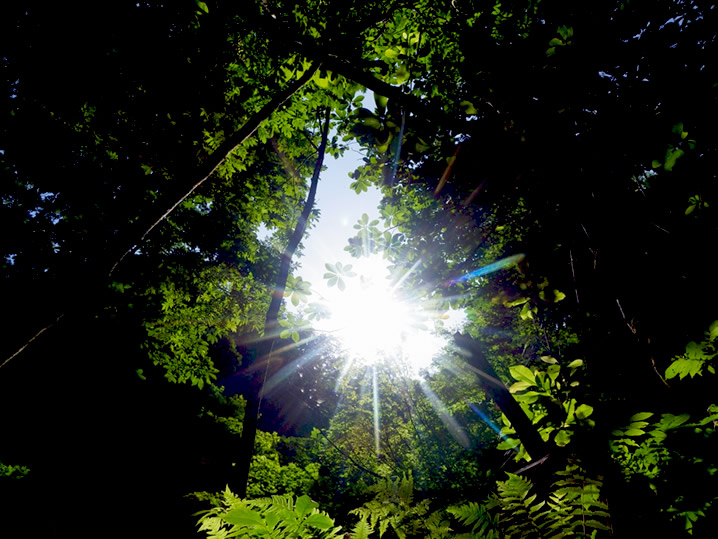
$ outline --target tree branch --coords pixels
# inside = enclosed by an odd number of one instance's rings
[[[219,166],[226,160],[230,153],[253,135],[261,124],[270,117],[272,113],[288,100],[310,80],[319,67],[320,63],[316,62],[307,69],[301,77],[279,92],[244,124],[241,128],[229,137],[200,165],[196,168],[189,181],[178,181],[179,185],[171,193],[164,197],[168,202],[160,211],[142,220],[142,224],[127,235],[134,239],[128,240],[129,247],[122,247],[120,255],[112,261],[107,277],[111,277],[126,257],[137,249],[154,229],[164,220],[188,197],[198,188],[209,179]],[[0,368],[19,355],[40,336],[53,327],[68,313],[65,311],[55,316],[53,321],[35,333],[27,340],[1,364]],[[85,297],[94,298],[94,293],[85,293]]]
[[[190,181],[182,183],[171,197],[169,206],[157,216],[148,219],[149,225],[145,225],[138,239],[115,260],[109,272],[108,277],[112,275],[125,258],[131,253],[136,250],[157,225],[163,221],[189,196],[206,181],[227,158],[229,154],[251,137],[262,123],[275,111],[310,80],[321,64],[315,63],[307,69],[301,77],[279,92],[257,112],[237,131],[229,137],[197,168]]]

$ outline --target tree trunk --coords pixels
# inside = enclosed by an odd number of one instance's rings
[[[503,382],[499,378],[497,374],[485,357],[478,344],[471,336],[455,333],[454,338],[457,345],[468,354],[467,361],[474,371],[478,374],[480,386],[489,398],[494,401],[508,419],[527,452],[533,461],[539,461],[548,455],[548,448],[535,427]]]
[[[264,336],[258,345],[256,357],[247,368],[250,380],[249,386],[245,393],[246,405],[236,473],[230,486],[235,493],[242,497],[246,496],[247,485],[256,435],[259,410],[265,381],[262,372],[268,368],[273,359],[273,349],[278,333],[278,316],[290,270],[292,259],[304,235],[309,217],[314,205],[319,177],[323,164],[327,143],[331,110],[327,108],[317,160],[311,180],[309,192],[302,212],[286,248],[281,256],[279,273],[274,284],[271,301],[265,319]]]

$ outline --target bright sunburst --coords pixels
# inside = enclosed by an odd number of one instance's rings
[[[373,364],[382,360],[395,360],[410,366],[411,374],[416,375],[422,369],[430,365],[432,358],[446,342],[430,332],[431,321],[429,314],[422,310],[418,303],[402,296],[390,277],[385,261],[377,256],[358,260],[353,269],[358,276],[346,280],[346,289],[342,291],[332,288],[324,294],[330,317],[321,323],[319,329],[330,332],[337,336],[352,359],[360,360],[367,364]]]

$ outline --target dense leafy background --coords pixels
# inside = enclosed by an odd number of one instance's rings
[[[311,536],[386,534],[399,537],[609,535],[710,536],[716,524],[716,295],[712,257],[718,229],[716,112],[718,95],[716,7],[704,1],[532,1],[240,2],[123,2],[7,5],[1,23],[0,209],[3,316],[0,366],[0,509],[8,536],[197,536],[195,511],[206,510],[201,534],[244,533]],[[306,207],[314,168],[324,153],[340,156],[351,142],[366,155],[350,185],[359,195],[373,184],[384,194],[379,221],[360,216],[346,250],[357,256],[380,252],[403,278],[403,288],[432,308],[465,308],[470,354],[450,346],[422,382],[402,376],[393,358],[350,370],[340,345],[310,328],[322,311],[292,269],[302,252],[302,210],[308,210],[309,228],[322,209]],[[504,416],[506,401],[520,407],[549,458],[529,466],[527,432]],[[489,398],[472,368],[479,355],[510,390]],[[243,415],[261,402],[260,431],[248,447]],[[381,394],[380,452],[373,434],[374,387]],[[269,308],[273,295],[307,311]],[[352,277],[333,265],[336,285]],[[251,462],[248,484],[236,470]],[[322,147],[325,118],[332,128]],[[233,495],[246,487],[248,501]]]

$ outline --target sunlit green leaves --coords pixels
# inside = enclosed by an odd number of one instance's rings
[[[346,288],[346,284],[343,278],[350,278],[356,276],[356,273],[352,271],[352,264],[345,264],[338,262],[335,264],[324,264],[327,271],[324,275],[324,278],[327,279],[327,285],[331,287],[336,285],[340,290],[344,290]]]
[[[700,195],[696,195],[689,198],[689,205],[685,211],[685,215],[689,215],[695,211],[696,209],[700,210],[709,207],[709,205]]]
[[[311,283],[303,280],[302,277],[295,277],[289,274],[284,291],[284,297],[289,297],[293,305],[297,306],[301,303],[306,303],[308,300],[308,296],[312,294],[311,289]]]
[[[478,114],[478,110],[474,107],[473,103],[470,101],[465,100],[460,103],[460,106],[464,108],[465,113],[468,115],[474,115]]]
[[[535,385],[536,380],[535,375],[528,367],[521,365],[511,366],[509,370],[511,374],[514,379],[520,382],[524,382],[530,385]]]
[[[672,171],[678,159],[685,155],[685,151],[680,148],[669,147],[666,153],[663,164],[664,170],[668,171]]]
[[[207,537],[217,539],[231,537],[316,537],[319,529],[322,538],[341,537],[341,528],[335,527],[333,519],[326,514],[318,510],[318,504],[305,495],[300,496],[295,501],[292,495],[266,497],[253,500],[240,499],[231,493],[224,495],[219,506],[204,512],[199,522],[199,530],[207,533]]]
[[[350,183],[350,188],[358,194],[362,192],[367,192],[369,187],[371,186],[371,182],[368,178],[364,176],[359,175],[355,177],[354,181]]]
[[[326,306],[319,303],[313,302],[306,307],[304,312],[307,316],[308,320],[317,320],[317,321],[331,317],[330,316],[330,312]]]
[[[575,415],[577,419],[585,419],[592,415],[593,411],[594,410],[592,406],[586,404],[582,404],[577,407],[575,411]]]
[[[216,379],[217,371],[209,355],[210,348],[221,339],[241,326],[258,327],[264,311],[267,299],[266,289],[249,276],[244,276],[234,269],[225,267],[209,268],[188,281],[163,281],[158,290],[152,289],[146,293],[147,297],[159,302],[162,310],[157,318],[145,321],[148,338],[144,345],[153,363],[163,368],[167,379],[175,383],[189,383],[200,388]]]
[[[561,448],[571,443],[572,435],[579,429],[591,429],[594,425],[594,421],[588,418],[593,415],[594,407],[585,403],[578,403],[576,389],[580,385],[577,376],[583,365],[583,360],[574,360],[563,370],[557,359],[551,356],[544,356],[540,358],[545,365],[545,370],[538,368],[532,370],[522,365],[509,367],[509,373],[517,381],[508,388],[536,428],[544,441],[552,441]],[[501,431],[504,436],[514,436],[516,431],[508,425],[508,421],[504,415],[503,418],[506,426]],[[523,445],[519,444],[516,459],[526,458],[526,454]],[[498,448],[509,448],[515,439],[508,437]]]
[[[713,362],[718,355],[718,351],[715,342],[718,338],[718,321],[714,321],[707,332],[705,340],[701,343],[691,342],[686,345],[686,352],[681,356],[674,358],[671,364],[666,370],[665,376],[668,380],[677,376],[682,379],[689,375],[692,378],[703,374],[704,367],[710,374],[715,374],[715,366]]]
[[[206,3],[200,0],[195,0],[197,6],[201,12],[208,13],[209,13],[209,9]]]
[[[280,326],[284,327],[279,336],[283,339],[291,338],[293,342],[298,343],[301,337],[299,332],[310,329],[310,322],[298,316],[296,316],[291,313],[286,313],[286,318],[279,321]]]
[[[559,37],[552,38],[549,43],[549,47],[546,51],[546,56],[553,56],[556,52],[558,47],[562,47],[567,46],[572,44],[572,41],[570,39],[573,35],[573,28],[565,26],[560,26],[557,31]]]

